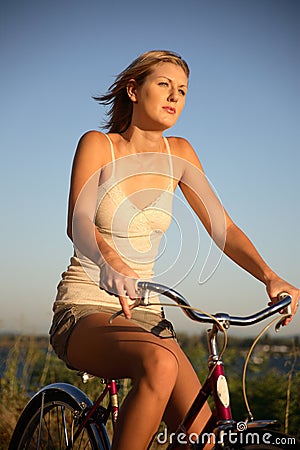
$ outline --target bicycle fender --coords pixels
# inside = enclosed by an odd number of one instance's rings
[[[68,394],[81,408],[82,409],[84,409],[83,403],[84,405],[89,407],[93,405],[93,404],[90,398],[81,390],[77,387],[68,383],[54,383],[41,388],[32,398],[32,400],[41,395],[46,391],[48,392],[51,391],[62,391]]]
[[[24,427],[28,421],[28,415],[30,418],[30,412],[40,406],[44,397],[46,402],[49,397],[51,398],[56,392],[66,397],[73,406],[75,408],[79,411],[83,410],[87,407],[92,407],[93,404],[91,400],[85,393],[75,386],[67,383],[53,383],[42,388],[32,397],[24,408],[20,416],[13,433],[11,439],[8,450],[15,450],[20,448],[18,446],[19,442],[19,436],[22,435]],[[104,448],[109,448],[109,441],[105,427],[102,423],[97,425],[97,433],[101,433],[102,440],[105,444]]]

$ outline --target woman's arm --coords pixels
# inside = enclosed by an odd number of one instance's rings
[[[283,292],[286,292],[292,296],[292,315],[296,313],[298,303],[300,296],[300,291],[289,283],[282,279],[273,271],[270,268],[263,259],[252,243],[242,230],[241,230],[231,221],[230,225],[227,228],[226,244],[223,252],[239,265],[259,280],[265,284],[267,292],[271,300],[271,303],[275,303],[278,299],[278,295]],[[289,323],[291,319],[286,319],[285,324]]]
[[[239,227],[234,223],[225,210],[223,206],[207,180],[200,162],[192,147],[187,141],[180,139],[178,143],[177,151],[181,154],[185,161],[184,167],[179,185],[188,202],[196,213],[210,235],[223,252],[241,267],[247,271],[256,278],[265,284],[267,291],[272,303],[277,301],[278,295],[283,292],[289,293],[293,297],[292,306],[292,314],[295,314],[300,296],[300,291],[296,288],[279,277],[267,264],[263,259],[251,241]],[[292,319],[288,319],[284,322],[287,324]]]
[[[94,218],[97,201],[97,191],[101,170],[109,161],[106,138],[100,133],[95,131],[91,131],[83,135],[79,141],[73,161],[69,197],[68,213],[67,234],[73,242],[77,250],[90,259],[99,266],[103,263],[106,256],[109,257],[113,249],[110,248],[100,234],[94,224]]]
[[[118,254],[104,239],[94,223],[95,212],[97,205],[97,196],[100,173],[103,167],[111,162],[111,156],[109,143],[106,137],[101,133],[97,131],[91,131],[82,136],[77,147],[73,163],[69,196],[68,221],[67,234],[73,242],[78,255],[82,254],[91,260],[101,268],[101,278],[100,286],[106,290],[118,296],[126,317],[130,318],[130,312],[126,295],[132,299],[136,298],[135,284],[134,280],[138,278],[137,274],[126,264],[123,261]]]

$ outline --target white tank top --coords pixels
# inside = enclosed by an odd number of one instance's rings
[[[168,228],[172,220],[173,184],[173,176],[172,159],[168,140],[164,138],[167,153],[155,153],[145,152],[116,159],[113,144],[110,138],[106,135],[110,145],[112,163],[101,171],[98,189],[98,198],[94,222],[99,231],[105,240],[138,275],[142,279],[151,279],[153,275],[153,268],[159,249],[161,238]],[[72,257],[67,271],[63,273],[59,286],[55,304],[89,304],[94,303],[112,306],[120,309],[120,305],[117,297],[99,289],[100,273],[100,268],[87,257],[77,254]],[[144,173],[163,175],[166,179],[166,188],[152,188],[141,191],[137,189],[135,193],[129,196],[123,191],[122,182],[129,177]]]

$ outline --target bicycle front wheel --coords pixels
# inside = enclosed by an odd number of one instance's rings
[[[74,439],[75,434],[83,418],[85,409],[93,404],[84,393],[77,388],[71,385],[62,383],[48,386],[41,390],[32,398],[23,411],[17,424],[10,442],[9,450],[63,450],[70,449],[79,450],[83,449],[96,450],[109,450],[110,446],[109,441],[104,425],[91,421],[87,423],[78,436]]]

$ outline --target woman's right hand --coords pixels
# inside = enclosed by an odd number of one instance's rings
[[[127,319],[131,319],[131,313],[127,298],[134,300],[138,297],[136,290],[136,282],[139,277],[134,270],[133,270],[117,256],[114,256],[106,259],[104,263],[101,264],[100,277],[100,288],[105,290],[111,294],[118,296],[124,314]]]

